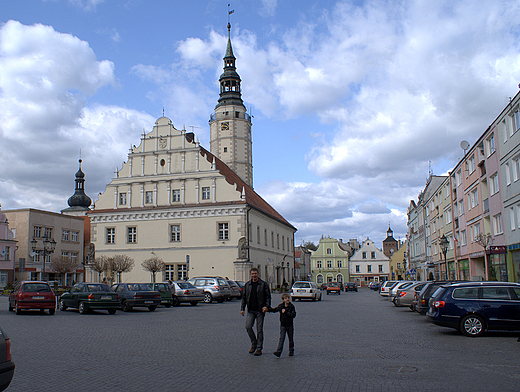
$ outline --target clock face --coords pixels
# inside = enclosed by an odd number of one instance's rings
[[[221,124],[221,130],[229,130],[229,122],[224,122],[222,123]]]

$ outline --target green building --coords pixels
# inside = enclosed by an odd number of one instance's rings
[[[311,278],[316,284],[320,285],[325,282],[336,281],[340,283],[349,282],[349,255],[348,251],[342,248],[340,243],[338,240],[328,237],[321,237],[317,250],[312,252],[311,257]]]

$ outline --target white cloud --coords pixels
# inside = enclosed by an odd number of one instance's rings
[[[4,152],[0,155],[0,188],[4,207],[13,208],[32,207],[55,210],[67,207],[66,201],[74,192],[74,175],[77,169],[77,161],[81,148],[84,164],[87,180],[86,188],[103,190],[111,174],[105,168],[120,166],[125,157],[131,142],[135,143],[144,128],[149,129],[153,123],[149,115],[122,108],[102,106],[85,107],[86,100],[100,88],[114,83],[113,64],[106,60],[98,61],[88,44],[71,35],[58,33],[52,27],[40,25],[26,26],[14,21],[9,21],[0,28],[0,131],[0,144]]]

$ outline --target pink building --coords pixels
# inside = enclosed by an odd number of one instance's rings
[[[16,242],[14,239],[14,234],[9,228],[9,223],[5,214],[1,212],[1,205],[0,207],[0,289],[2,289],[9,283],[14,283],[15,261]]]

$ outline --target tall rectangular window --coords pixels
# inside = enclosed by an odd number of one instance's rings
[[[145,194],[145,203],[149,204],[153,203],[153,191],[146,191]]]
[[[360,272],[360,265],[355,265],[355,272],[358,273]]]
[[[278,232],[276,236],[277,249],[280,249],[280,236]]]
[[[316,263],[316,268],[322,268],[322,261],[320,260],[319,259]]]
[[[516,223],[515,212],[513,207],[510,207],[509,212],[510,210],[510,226],[512,231],[516,230]]]
[[[372,251],[371,254],[371,259],[375,259],[376,257],[376,252]]]
[[[202,199],[205,200],[209,200],[210,198],[210,187],[202,187]]]
[[[173,242],[180,242],[181,238],[181,232],[180,225],[170,225],[170,241]]]
[[[342,268],[342,260],[337,260],[337,266],[338,268]]]
[[[383,265],[379,265],[378,268],[378,272],[381,273],[383,272]]]
[[[268,246],[268,240],[267,229],[264,229],[264,242],[265,246]]]
[[[493,195],[499,192],[499,181],[497,173],[496,173],[491,176],[490,177],[489,185],[490,187],[490,194]]]
[[[119,204],[122,205],[126,205],[126,193],[119,193]]]
[[[38,226],[34,226],[33,233],[33,237],[37,238],[41,238],[42,234],[42,227]]]
[[[109,244],[115,244],[115,228],[107,228],[106,231],[106,243]]]
[[[459,216],[462,216],[465,212],[464,203],[462,198],[461,201],[460,199],[458,204],[459,212]]]
[[[493,225],[494,233],[495,235],[502,234],[503,232],[501,220],[501,214],[498,214],[493,217]]]
[[[260,234],[260,226],[257,226],[257,242],[259,245],[261,241]]]
[[[516,182],[520,177],[520,157],[514,157],[512,161],[512,173],[513,181]]]
[[[330,268],[328,269],[332,268],[332,261],[331,260],[327,260],[327,268]]]
[[[511,175],[510,162],[507,162],[505,165],[505,170],[506,184],[509,185],[511,184]]]
[[[71,231],[71,241],[76,242],[80,242],[78,241],[79,233],[75,231]]]
[[[467,243],[466,230],[462,230],[461,233],[460,240],[461,238],[461,246],[465,246]]]
[[[137,241],[137,228],[135,227],[128,227],[127,230],[128,238],[128,243],[136,243]]]
[[[62,240],[65,241],[69,241],[69,230],[62,230]]]
[[[367,253],[366,252],[362,252],[362,258],[365,259],[367,258]]]
[[[218,223],[218,239],[221,240],[228,240],[229,238],[229,224],[227,223]]]
[[[166,281],[170,280],[174,281],[175,279],[174,273],[175,271],[175,266],[170,264],[167,264],[165,267],[165,279]]]
[[[180,198],[181,194],[179,189],[175,189],[173,190],[172,191],[172,202],[180,202]]]
[[[54,229],[50,228],[46,227],[45,229],[44,227],[44,237],[48,238],[52,238],[53,234],[52,236],[52,230]]]
[[[487,156],[489,156],[493,153],[495,152],[495,148],[494,135],[492,134],[486,141]]]
[[[185,264],[178,264],[177,267],[177,280],[183,281],[186,280],[187,276],[187,265]]]
[[[370,273],[372,272],[372,265],[367,265],[367,272]]]

